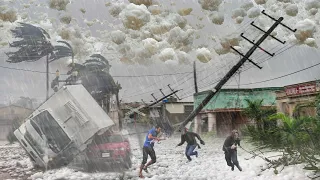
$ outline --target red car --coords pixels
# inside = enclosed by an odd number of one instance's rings
[[[131,151],[130,144],[128,138],[120,133],[113,133],[107,132],[103,134],[95,136],[92,142],[85,151],[87,162],[89,168],[88,171],[95,170],[104,170],[112,165],[121,165],[121,168],[125,168],[128,169],[132,166],[131,157],[132,156]]]

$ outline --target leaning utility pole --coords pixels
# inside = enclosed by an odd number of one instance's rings
[[[197,115],[208,103],[222,87],[238,70],[247,60],[252,63],[256,66],[261,69],[261,67],[259,66],[251,60],[249,58],[257,48],[259,48],[264,51],[266,52],[265,50],[260,47],[260,44],[269,36],[284,44],[286,42],[283,42],[271,35],[271,32],[280,24],[285,27],[294,32],[297,30],[293,30],[287,26],[280,22],[285,18],[281,17],[279,19],[275,19],[267,14],[266,14],[264,10],[263,9],[262,13],[270,18],[275,21],[273,25],[266,32],[260,28],[256,28],[265,33],[256,43],[253,41],[248,41],[253,44],[253,47],[244,55],[231,46],[231,48],[241,55],[242,55],[242,59],[234,66],[232,68],[222,79],[215,87],[214,89],[209,91],[209,93],[205,99],[200,103],[198,107],[191,112],[191,113],[181,125],[180,125],[178,130],[182,130],[188,122],[193,120]],[[272,56],[275,54],[267,53]],[[243,34],[240,35],[243,37]],[[252,22],[251,25],[253,24]]]

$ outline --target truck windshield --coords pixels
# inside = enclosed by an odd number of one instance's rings
[[[50,148],[53,152],[58,153],[62,150],[69,144],[71,140],[70,139],[65,132],[56,121],[48,111],[43,111],[31,120],[31,124],[40,136],[41,137],[43,133],[48,141],[48,144]]]
[[[26,133],[24,135],[25,138],[30,145],[34,147],[38,154],[39,152],[39,155],[43,155],[44,154],[44,150],[43,149],[39,143],[39,141],[37,141],[33,138],[29,132],[30,131],[26,131]]]

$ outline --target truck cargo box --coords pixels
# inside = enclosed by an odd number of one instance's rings
[[[86,89],[81,85],[72,85],[70,86],[65,86],[53,95],[33,112],[18,129],[14,131],[14,133],[21,145],[28,153],[34,164],[40,167],[48,169],[59,167],[68,164],[78,154],[87,148],[87,145],[91,143],[92,137],[96,134],[102,134],[115,124],[103,109],[97,103]]]

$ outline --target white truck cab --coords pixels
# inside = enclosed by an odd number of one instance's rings
[[[114,125],[114,123],[102,108],[97,103],[86,89],[81,85],[73,85],[63,87],[33,112],[25,121],[14,133],[21,145],[27,152],[35,165],[39,167],[49,169],[59,167],[68,164],[76,155],[85,150],[88,144],[91,143],[92,137],[97,133],[102,134]]]

